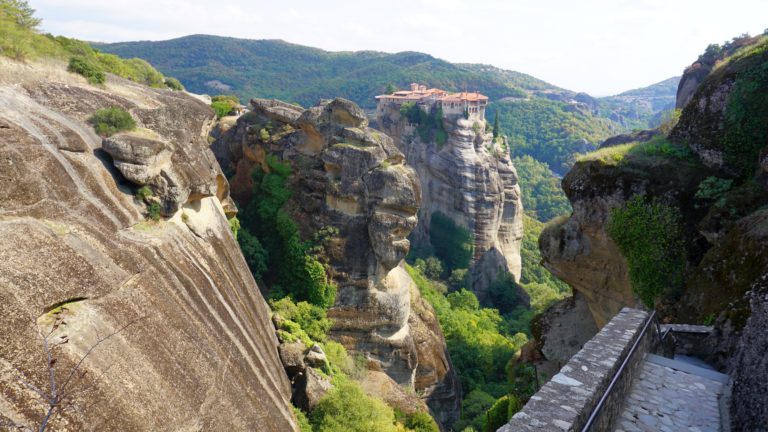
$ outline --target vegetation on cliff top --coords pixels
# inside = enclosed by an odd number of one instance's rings
[[[168,87],[176,90],[182,87],[178,80],[168,79],[144,60],[137,58],[125,59],[113,54],[102,53],[91,47],[88,43],[65,37],[39,33],[39,27],[41,20],[34,17],[34,11],[25,0],[0,0],[0,55],[17,60],[26,60],[46,57],[69,60],[69,71],[85,76],[91,84],[102,84],[105,80],[104,73],[109,73],[153,87]]]
[[[688,162],[695,163],[695,155],[687,146],[671,142],[666,138],[662,136],[657,136],[646,142],[634,142],[607,147],[603,148],[579,157],[577,162],[588,162],[595,161],[605,165],[624,165],[632,163],[666,163],[672,160],[679,162]]]
[[[230,114],[236,106],[240,104],[240,101],[238,97],[233,95],[218,95],[212,97],[211,107],[214,111],[219,119]]]
[[[733,56],[746,59],[738,69],[734,86],[728,98],[725,120],[724,137],[725,163],[734,169],[739,176],[744,178],[752,176],[757,168],[758,155],[768,140],[768,91],[768,62],[764,53],[768,52],[768,37],[764,37],[762,41],[739,52]]]
[[[89,119],[89,123],[93,125],[95,131],[102,136],[110,136],[119,132],[132,130],[136,128],[136,123],[130,113],[118,107],[112,107],[110,108],[102,109],[95,112]]]

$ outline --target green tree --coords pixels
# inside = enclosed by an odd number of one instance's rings
[[[166,86],[172,90],[177,91],[181,91],[185,90],[183,85],[182,84],[178,79],[171,77],[167,77],[166,76],[165,81]]]
[[[221,118],[230,114],[231,114],[235,107],[240,103],[238,98],[233,95],[219,95],[212,97],[211,107],[217,115],[217,118]]]
[[[30,7],[27,0],[0,0],[0,14],[8,16],[16,22],[16,24],[23,28],[36,31],[42,21],[42,20],[34,16],[35,10]]]
[[[335,300],[336,286],[328,279],[324,265],[310,253],[310,242],[305,242],[300,238],[298,226],[283,208],[292,194],[286,183],[292,171],[290,165],[279,160],[276,156],[267,154],[266,158],[267,172],[258,167],[251,172],[254,186],[251,199],[247,204],[242,206],[241,225],[255,236],[265,253],[254,247],[253,262],[257,270],[262,268],[263,258],[267,260],[265,268],[260,275],[263,282],[270,287],[270,297],[277,298],[290,295],[297,301],[306,301],[325,308],[330,307]]]
[[[471,232],[467,229],[459,225],[446,215],[440,212],[434,212],[431,216],[429,231],[430,241],[434,248],[435,254],[443,263],[449,272],[461,268],[468,268],[472,258],[474,249],[473,238]]]
[[[397,432],[394,422],[394,411],[383,402],[366,395],[357,384],[347,379],[335,378],[333,387],[319,402],[310,414],[310,421],[315,431],[320,432]]]
[[[332,325],[332,321],[327,318],[326,308],[302,301],[294,303],[288,296],[278,300],[271,300],[270,305],[273,311],[280,314],[282,318],[293,321],[299,325],[314,342],[325,342],[327,338],[327,334]]]
[[[426,412],[417,412],[406,417],[405,425],[410,431],[417,432],[439,432],[440,430],[434,419]]]
[[[430,256],[425,259],[423,269],[424,274],[431,279],[436,280],[440,278],[444,271],[444,268],[442,263],[438,258]]]
[[[297,419],[298,424],[300,432],[313,432],[313,428],[305,414],[299,409],[294,406],[292,406],[293,411]]]
[[[238,234],[237,239],[242,252],[245,259],[253,276],[257,281],[261,281],[263,274],[267,271],[268,253],[256,237],[251,234],[247,229],[241,227]]]
[[[396,90],[395,86],[391,83],[387,85],[385,92],[385,94],[393,94]]]
[[[527,300],[520,293],[520,288],[510,273],[500,273],[494,282],[488,287],[488,296],[492,305],[496,308],[503,314],[511,312],[518,306],[526,306]]]
[[[519,182],[521,187],[523,206],[527,215],[541,222],[545,222],[560,215],[570,214],[571,206],[560,185],[560,181],[545,163],[535,160],[532,156],[513,157],[513,162],[518,174]]]
[[[470,427],[477,431],[484,431],[483,426],[483,421],[485,417],[485,413],[492,407],[496,400],[493,396],[481,390],[475,389],[464,396],[462,403],[462,418],[454,425],[456,430],[463,430]]]
[[[483,420],[483,431],[488,432],[494,432],[508,422],[510,418],[522,408],[522,405],[519,399],[513,395],[505,395],[496,401],[486,413],[485,417]]]
[[[451,290],[455,291],[459,290],[463,288],[467,289],[471,289],[471,276],[468,269],[454,269],[450,274],[447,282],[451,289]]]
[[[70,72],[76,73],[86,78],[89,83],[94,84],[102,84],[105,82],[106,78],[105,74],[100,65],[93,61],[83,57],[78,56],[70,58],[67,70]]]
[[[480,309],[480,304],[474,293],[465,289],[461,289],[461,290],[450,293],[446,297],[450,304],[452,309],[456,310],[461,309],[472,311],[476,311]]]
[[[493,137],[495,138],[499,137],[499,120],[498,111],[496,111],[494,116],[493,131]]]

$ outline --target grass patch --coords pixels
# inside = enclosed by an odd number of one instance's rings
[[[157,221],[149,219],[150,220],[144,220],[139,222],[135,224],[131,227],[134,231],[142,233],[151,233],[161,231],[164,227],[163,221]]]
[[[646,142],[635,142],[602,148],[596,151],[589,153],[577,158],[577,162],[598,162],[604,165],[613,166],[618,166],[633,162],[662,162],[671,160],[686,161],[693,161],[695,157],[694,153],[685,145],[673,143],[664,137],[658,136]]]
[[[599,162],[605,165],[617,165],[624,160],[625,157],[629,154],[630,150],[637,146],[640,143],[634,142],[631,143],[623,144],[599,149],[593,152],[591,152],[577,158],[577,162],[590,162],[594,161]]]

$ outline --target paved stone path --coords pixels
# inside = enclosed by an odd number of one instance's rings
[[[635,380],[629,395],[624,403],[623,412],[613,432],[678,432],[682,431],[699,432],[720,432],[720,416],[718,406],[718,398],[724,387],[724,375],[672,360],[659,358],[649,355],[645,360],[639,375]]]

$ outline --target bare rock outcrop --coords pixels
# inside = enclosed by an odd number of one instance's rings
[[[0,328],[7,330],[0,333],[0,430],[9,425],[38,428],[46,409],[38,394],[20,378],[46,392],[50,390],[42,334],[54,346],[56,378],[60,386],[73,369],[75,378],[66,389],[72,397],[47,426],[52,431],[234,430],[289,431],[297,428],[289,402],[291,388],[280,361],[268,309],[230,231],[222,204],[228,197],[227,186],[205,139],[215,116],[206,105],[182,93],[149,88],[110,76],[103,87],[90,86],[80,77],[65,72],[65,65],[19,64],[0,59],[0,239]],[[142,129],[103,142],[85,121],[97,110],[115,106],[128,110]],[[138,184],[149,184],[162,201],[167,219],[151,223],[144,218],[144,204],[133,196]]]
[[[768,349],[768,339],[766,335],[768,328],[768,272],[765,272],[752,287],[746,299],[748,303],[750,312],[727,369],[733,380],[730,410],[731,430],[736,431],[768,431],[768,358],[765,354]]]
[[[760,36],[751,37],[745,36],[735,38],[721,47],[716,45],[710,46],[698,59],[685,69],[678,85],[675,108],[683,110],[693,98],[699,87],[707,78],[720,62],[740,49],[746,46],[751,45],[759,41]]]
[[[337,299],[328,316],[335,321],[330,336],[343,344],[349,351],[366,355],[370,370],[382,371],[398,385],[414,389],[428,402],[434,411],[442,411],[445,419],[453,421],[458,417],[460,393],[439,326],[427,326],[413,308],[414,283],[401,264],[410,247],[407,236],[416,226],[421,197],[419,180],[390,137],[369,127],[365,113],[352,102],[338,98],[307,109],[278,101],[256,99],[252,101],[253,111],[241,117],[235,126],[213,143],[214,153],[231,162],[233,195],[240,204],[248,203],[253,185],[250,173],[254,168],[263,169],[268,154],[292,165],[289,186],[293,194],[285,207],[299,226],[303,238],[309,238],[323,228],[334,228],[339,231],[330,242],[327,258],[332,277],[338,288]],[[269,137],[259,132],[268,125],[273,132]],[[432,311],[430,306],[420,302],[420,307]]]
[[[429,231],[432,214],[438,212],[445,214],[472,233],[474,241],[474,255],[471,266],[472,288],[482,299],[490,284],[495,280],[500,270],[510,272],[519,281],[521,269],[520,247],[523,234],[523,209],[517,174],[505,146],[493,143],[491,134],[486,132],[484,122],[475,122],[462,118],[447,117],[443,122],[448,134],[446,142],[441,145],[434,142],[425,143],[421,141],[414,125],[410,125],[401,115],[397,106],[393,105],[382,112],[378,112],[377,123],[382,130],[392,137],[410,165],[416,170],[422,185],[421,197],[422,203],[418,216],[419,223],[413,236],[416,242],[429,242]]]

